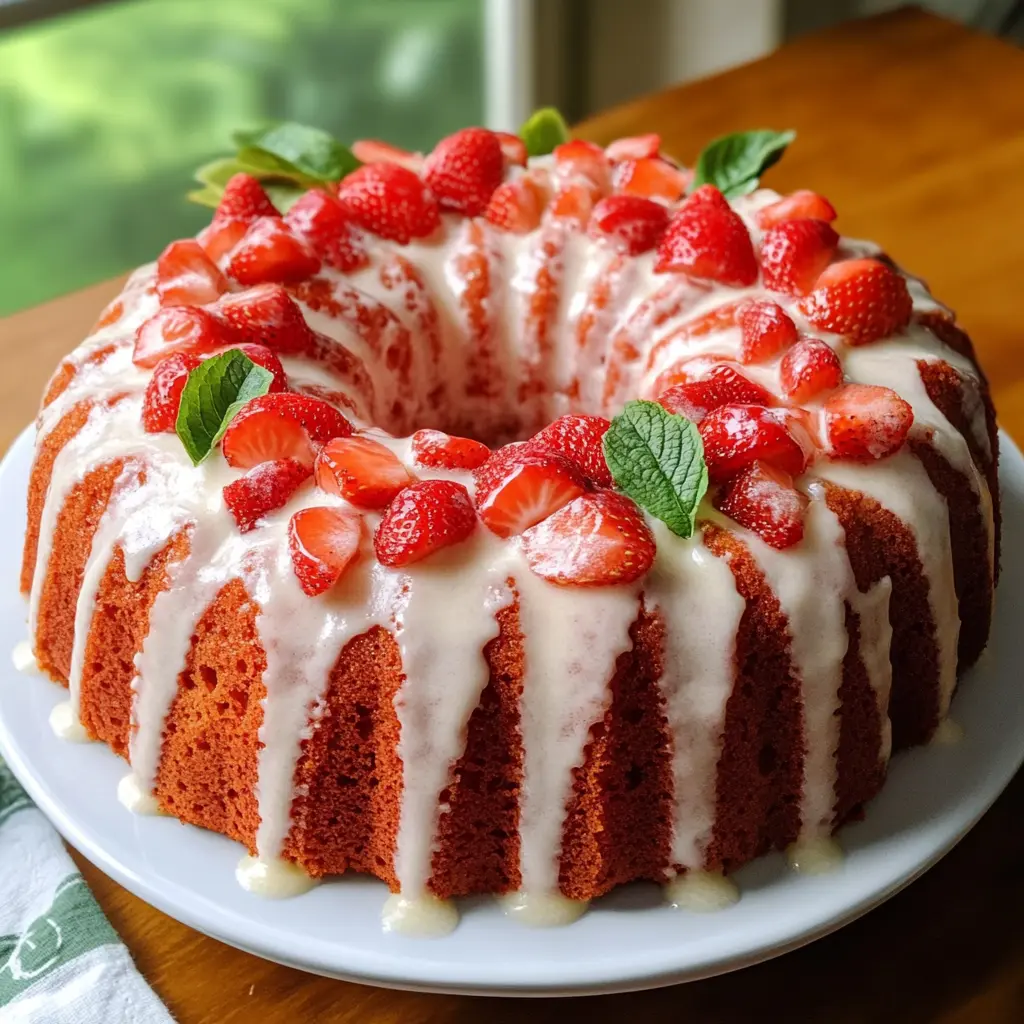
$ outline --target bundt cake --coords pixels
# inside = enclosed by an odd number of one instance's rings
[[[501,894],[528,920],[568,919],[590,899],[633,879],[675,884],[675,897],[773,849],[806,850],[858,814],[883,783],[891,751],[928,741],[946,717],[957,681],[988,640],[998,556],[997,436],[987,382],[955,317],[874,245],[838,236],[830,203],[811,191],[781,196],[756,184],[789,137],[761,132],[712,144],[691,171],[661,154],[656,134],[597,145],[471,129],[445,139],[427,156],[363,141],[336,180],[290,192],[241,172],[225,183],[211,225],[140,269],[49,383],[38,420],[21,585],[30,598],[29,635],[39,667],[71,692],[58,716],[64,736],[102,741],[131,764],[121,799],[227,835],[249,849],[239,879],[272,895],[346,870],[376,875],[393,890],[388,919],[396,928],[452,924],[451,896]]]

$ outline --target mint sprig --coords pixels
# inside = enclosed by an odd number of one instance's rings
[[[671,414],[660,405],[649,401],[638,400],[628,402],[621,413],[614,418],[603,439],[604,455],[615,483],[640,506],[663,522],[680,537],[689,538],[694,531],[697,509],[707,489],[708,477],[701,437],[695,425],[683,416]]]
[[[249,400],[267,393],[273,380],[272,373],[254,362],[238,349],[232,349],[205,361],[190,372],[180,401],[175,430],[194,465],[199,465],[220,441],[234,416]]]
[[[349,149],[324,130],[294,122],[276,122],[253,130],[236,132],[232,138],[238,148],[234,156],[217,159],[199,168],[194,177],[203,187],[189,193],[188,198],[197,203],[216,208],[226,183],[236,173],[245,172],[260,180],[276,206],[284,213],[301,194],[309,189],[340,180],[360,166],[360,162]]]
[[[727,135],[714,140],[701,152],[696,165],[692,188],[709,183],[714,185],[729,199],[747,194],[757,187],[760,175],[779,160],[787,147],[796,137],[795,131],[756,130]]]
[[[559,145],[567,141],[569,137],[568,126],[560,113],[555,107],[545,107],[534,112],[520,128],[519,135],[524,142],[529,156],[542,156],[550,153]]]

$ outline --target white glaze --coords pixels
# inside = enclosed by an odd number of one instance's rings
[[[799,873],[811,875],[827,874],[838,870],[842,867],[844,856],[842,849],[832,837],[820,836],[809,840],[798,841],[787,848],[786,856],[791,868]]]
[[[40,669],[32,648],[31,642],[26,639],[16,644],[12,652],[12,662],[16,671],[27,674],[40,674]]]
[[[518,891],[500,897],[500,902],[506,915],[524,926],[536,928],[559,927],[567,925],[579,919],[589,907],[589,901],[569,899],[557,892],[530,892]]]
[[[61,701],[53,707],[49,717],[49,723],[52,730],[57,737],[72,742],[79,743],[90,742],[91,739],[79,719],[77,713],[69,701]]]
[[[673,907],[694,912],[717,912],[735,904],[740,898],[739,889],[733,881],[717,871],[692,870],[679,875],[664,887],[665,900]]]
[[[423,938],[439,938],[451,933],[458,924],[459,916],[453,901],[440,899],[429,893],[425,892],[414,898],[409,898],[396,893],[386,899],[382,912],[383,931],[396,933],[406,937]]]
[[[121,778],[118,784],[117,791],[118,800],[126,809],[135,814],[146,816],[157,816],[165,814],[155,796],[143,788],[138,777],[133,771]]]
[[[962,742],[965,734],[962,726],[952,718],[946,717],[939,724],[932,739],[933,744],[944,746],[955,746]]]
[[[260,896],[268,898],[288,898],[302,894],[314,888],[318,883],[299,866],[289,861],[279,858],[259,858],[247,854],[240,859],[235,874],[239,885],[246,890]]]

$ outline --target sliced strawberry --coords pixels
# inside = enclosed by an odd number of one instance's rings
[[[313,507],[297,511],[291,518],[288,529],[289,549],[295,574],[304,592],[311,597],[322,594],[335,585],[359,551],[362,532],[363,516],[330,507]]]
[[[575,223],[581,229],[585,228],[591,215],[594,205],[594,197],[592,188],[588,184],[577,181],[563,185],[555,194],[551,201],[549,208],[553,217]]]
[[[765,231],[786,221],[810,219],[831,222],[836,218],[836,211],[826,198],[810,190],[798,190],[759,211],[755,219],[758,226]]]
[[[754,461],[723,487],[714,504],[719,510],[759,536],[770,546],[782,550],[797,543],[803,538],[805,514],[809,499],[793,486],[792,475],[761,461]]]
[[[762,238],[760,257],[765,286],[774,291],[792,295],[805,295],[812,289],[818,277],[831,261],[837,248],[839,236],[827,222],[812,219],[787,221],[768,230]]]
[[[362,164],[386,163],[395,164],[418,174],[422,170],[424,159],[423,154],[405,150],[383,141],[373,139],[355,140],[350,148],[352,152]]]
[[[755,300],[748,303],[740,310],[738,318],[741,329],[740,363],[751,363],[767,361],[795,342],[798,336],[797,328],[793,321],[779,305],[770,301]]]
[[[232,218],[219,219],[215,218],[212,223],[202,230],[196,238],[210,259],[216,263],[233,250],[245,235],[252,221]]]
[[[283,392],[288,390],[288,380],[284,368],[276,354],[263,344],[243,343],[232,346],[242,352],[254,363],[269,371],[274,376],[269,386],[269,393]]]
[[[440,226],[439,208],[436,199],[418,175],[406,168],[390,163],[366,164],[343,179],[338,186],[338,197],[358,225],[379,236],[406,245],[411,239],[429,236]]]
[[[535,229],[539,224],[546,201],[546,197],[538,185],[528,176],[523,176],[499,185],[492,195],[485,214],[487,220],[501,229],[515,233],[527,233]]]
[[[236,294],[224,297],[218,305],[217,314],[226,324],[238,342],[264,345],[275,353],[292,354],[308,354],[314,348],[315,334],[307,324],[299,307],[281,285],[267,284]]]
[[[591,237],[606,240],[616,249],[631,255],[636,255],[654,248],[664,231],[670,215],[664,205],[642,197],[629,195],[616,195],[603,198],[594,208],[588,224],[588,233]]]
[[[404,566],[421,560],[443,548],[464,541],[472,534],[476,526],[476,516],[469,493],[464,486],[453,481],[433,479],[415,483],[401,491],[384,513],[374,536],[374,547],[379,563],[393,567]]]
[[[661,146],[661,138],[659,134],[652,133],[629,137],[625,137],[615,140],[604,149],[609,160],[617,162],[657,157]]]
[[[631,499],[621,493],[606,490],[580,495],[523,534],[524,553],[533,572],[552,583],[565,586],[601,586],[629,583],[645,575],[653,563],[656,552],[655,540],[640,510]]]
[[[412,434],[411,445],[413,458],[417,465],[433,468],[474,470],[481,466],[491,456],[491,451],[485,444],[470,438],[450,435],[439,430],[421,429]]]
[[[578,414],[566,414],[555,420],[533,437],[528,443],[531,449],[555,452],[575,464],[588,479],[598,486],[612,486],[612,478],[603,453],[603,438],[611,424],[609,420],[601,416]]]
[[[476,472],[476,503],[479,516],[491,531],[506,538],[523,532],[584,492],[586,488],[585,479],[576,466],[561,455],[520,445],[510,445],[498,450]]]
[[[671,364],[659,373],[652,383],[645,388],[643,397],[656,399],[670,388],[680,384],[689,384],[704,380],[716,365],[726,363],[735,368],[729,356],[723,353],[705,353],[699,356],[682,358]],[[771,404],[771,401],[758,400],[755,404]],[[770,400],[771,395],[765,394]]]
[[[783,392],[790,400],[799,403],[808,401],[825,391],[836,388],[842,383],[843,375],[841,363],[834,350],[823,341],[813,338],[804,338],[799,341],[785,354],[780,365],[780,381]]]
[[[244,475],[223,488],[223,496],[226,507],[234,518],[241,532],[247,532],[257,526],[260,519],[286,504],[301,485],[311,477],[310,466],[291,457],[255,465]]]
[[[338,410],[324,401],[306,395],[289,393],[271,393],[252,399],[236,415],[225,432],[222,442],[222,453],[230,465],[241,468],[248,468],[264,462],[290,458],[312,467],[314,459],[314,445],[321,445],[334,438],[349,436],[352,431],[351,424]]]
[[[751,285],[757,280],[758,268],[750,237],[744,224],[713,185],[703,185],[687,198],[670,221],[659,245],[656,272],[684,272],[699,278],[708,278],[730,286],[739,287]]]
[[[227,267],[228,274],[244,286],[272,282],[296,282],[311,276],[319,270],[321,261],[310,246],[295,234],[283,219],[276,217],[260,217],[253,222],[243,239],[233,251]]]
[[[456,211],[469,216],[477,216],[484,212],[495,189],[501,184],[504,173],[504,155],[500,141],[495,133],[485,128],[473,127],[463,129],[441,140],[426,159],[423,168],[423,178],[438,200],[442,208]]]
[[[157,261],[156,287],[161,306],[204,305],[213,302],[229,289],[228,281],[196,240],[189,239],[174,242],[167,246]]]
[[[499,131],[494,133],[498,138],[506,165],[527,167],[528,159],[528,152],[525,142],[517,135]]]
[[[611,180],[611,164],[603,149],[595,144],[581,139],[573,139],[554,147],[555,176],[562,182],[581,181],[590,186],[594,202],[610,190]]]
[[[614,185],[616,192],[673,203],[683,196],[692,179],[692,173],[681,169],[666,161],[655,157],[637,159],[628,159],[617,165],[614,174]]]
[[[702,439],[711,483],[725,482],[758,458],[795,476],[803,471],[807,462],[806,453],[784,424],[784,418],[776,411],[753,405],[724,405],[713,410],[704,418],[699,427]]]
[[[767,406],[774,404],[774,397],[766,390],[747,378],[729,363],[719,363],[707,371],[701,379],[677,384],[662,392],[656,400],[669,412],[683,416],[699,425],[711,412],[724,405]]]
[[[189,373],[199,365],[201,360],[197,356],[187,353],[177,353],[162,360],[157,364],[145,392],[142,410],[143,429],[151,433],[174,432],[181,398]]]
[[[191,306],[172,306],[161,309],[138,328],[134,342],[133,363],[144,368],[152,368],[163,359],[175,353],[189,353],[195,355],[211,353],[230,344],[233,340],[230,333],[218,319],[208,310]]]
[[[864,345],[899,332],[909,323],[912,312],[912,301],[904,278],[877,259],[863,258],[838,262],[826,268],[816,282],[813,291],[800,303],[800,308],[810,323],[822,330],[843,335],[850,345]]]
[[[914,420],[912,407],[895,392],[886,387],[858,384],[847,384],[828,398],[824,407],[825,430],[832,455],[837,458],[864,461],[883,458],[896,452],[903,446]]]
[[[369,264],[369,256],[362,238],[362,233],[345,208],[334,196],[318,189],[312,189],[297,200],[285,215],[284,220],[295,233],[305,240],[320,259],[344,273],[350,273]]]
[[[344,498],[351,503],[363,508],[380,509],[388,505],[399,491],[410,484],[414,479],[401,461],[389,448],[377,441],[365,436],[335,437],[318,452],[314,469],[316,484],[321,490]]]
[[[231,177],[226,184],[214,216],[215,221],[240,220],[248,223],[262,216],[278,216],[278,211],[257,179],[245,173],[238,173]]]

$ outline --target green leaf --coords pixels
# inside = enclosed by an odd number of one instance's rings
[[[217,159],[201,166],[194,174],[195,179],[202,184],[216,188],[222,189],[234,174],[248,169],[236,157],[227,157]]]
[[[320,182],[339,180],[358,167],[360,163],[350,150],[323,130],[293,122],[281,122],[250,131],[236,132],[233,139],[248,161],[254,159],[251,150],[283,162],[288,170],[295,170]]]
[[[637,400],[628,402],[621,413],[615,417],[603,440],[604,454],[615,483],[644,509],[664,522],[677,535],[687,539],[693,533],[698,506],[707,489],[708,477],[701,438],[696,426],[685,417],[671,414],[655,402]]]
[[[263,186],[274,205],[282,214],[287,213],[291,206],[308,190],[304,187],[288,183],[264,181]]]
[[[216,209],[219,204],[221,196],[224,188],[207,185],[202,188],[193,190],[187,193],[187,199],[192,202],[205,206]]]
[[[692,188],[708,183],[717,186],[728,199],[749,193],[757,187],[760,175],[779,160],[786,148],[797,137],[794,131],[755,130],[723,136],[711,142],[698,157]]]
[[[232,349],[205,361],[189,373],[182,395],[176,422],[176,432],[195,466],[200,464],[219,442],[231,421],[244,404],[254,398],[267,393],[274,377],[271,372],[256,364],[238,349]]]
[[[525,143],[529,156],[541,156],[551,153],[555,147],[568,140],[569,134],[565,120],[555,107],[546,107],[535,111],[520,129],[519,134]]]

